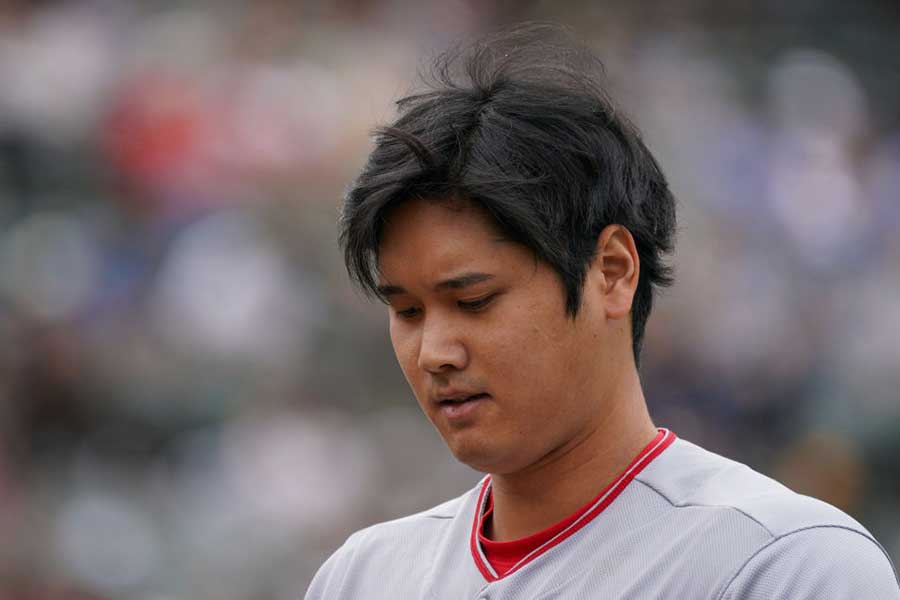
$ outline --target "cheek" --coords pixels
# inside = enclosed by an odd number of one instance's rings
[[[517,390],[534,393],[555,387],[571,366],[572,344],[570,325],[555,312],[540,307],[523,306],[521,311],[511,319],[496,333],[492,345],[492,360],[494,375],[499,376],[509,385]]]
[[[520,428],[531,429],[535,427],[541,429],[578,409],[584,390],[587,372],[593,369],[592,362],[573,325],[561,306],[531,307],[515,320],[516,326],[507,328],[502,344],[498,344],[492,365],[492,375],[499,377],[510,402],[515,406]]]
[[[409,331],[404,330],[403,325],[397,323],[392,319],[390,325],[390,336],[396,359],[408,382],[415,389],[416,385],[418,354],[418,341],[414,333]]]

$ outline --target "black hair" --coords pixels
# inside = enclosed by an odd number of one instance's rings
[[[672,271],[662,257],[674,249],[675,202],[662,171],[631,123],[617,111],[600,84],[603,78],[602,64],[586,47],[574,42],[567,31],[551,25],[526,25],[486,37],[464,48],[440,54],[423,77],[424,89],[397,101],[399,115],[393,124],[376,130],[373,149],[360,175],[346,194],[340,221],[340,242],[350,277],[371,295],[378,296],[377,261],[382,228],[389,211],[409,199],[470,201],[485,209],[505,236],[527,247],[556,271],[562,282],[568,315],[577,317],[587,269],[595,255],[598,236],[606,225],[619,224],[627,228],[634,238],[640,262],[640,276],[631,312],[634,360],[638,365],[644,330],[652,305],[654,289],[672,283]]]

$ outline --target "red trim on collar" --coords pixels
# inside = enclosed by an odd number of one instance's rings
[[[484,536],[485,524],[493,510],[492,494],[489,490],[487,497],[487,507],[481,516],[478,531],[478,541],[484,557],[500,578],[504,575],[524,557],[554,537],[575,521],[580,515],[592,506],[588,504],[557,523],[545,529],[525,537],[509,541],[499,542],[490,539]]]
[[[491,498],[491,476],[485,478],[480,491],[475,511],[470,539],[470,549],[476,566],[488,582],[496,581],[515,572],[539,556],[577,532],[609,506],[615,499],[640,472],[672,443],[676,438],[675,434],[665,429],[660,429],[658,434],[631,462],[614,481],[607,486],[587,504],[576,512],[544,531],[553,531],[552,537],[528,553],[503,574],[497,574],[485,556],[479,540],[482,517]],[[514,545],[525,541],[529,538],[507,542]],[[540,536],[543,531],[535,535]]]

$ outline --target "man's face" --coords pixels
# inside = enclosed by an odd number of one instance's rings
[[[591,294],[587,294],[576,320],[566,314],[562,284],[555,272],[523,246],[504,239],[481,208],[469,204],[413,200],[393,210],[385,225],[379,255],[382,291],[389,300],[391,340],[400,365],[420,405],[458,460],[476,469],[497,474],[514,473],[551,459],[593,432],[602,416],[603,398],[597,398],[597,381],[603,379],[603,328],[601,309]]]

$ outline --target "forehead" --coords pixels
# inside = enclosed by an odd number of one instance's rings
[[[382,232],[378,255],[379,270],[383,278],[390,278],[398,271],[407,272],[417,266],[430,271],[439,271],[443,274],[458,269],[470,267],[473,261],[488,263],[498,256],[499,246],[511,246],[482,207],[467,201],[431,200],[417,200],[408,201],[393,209],[387,216]]]

